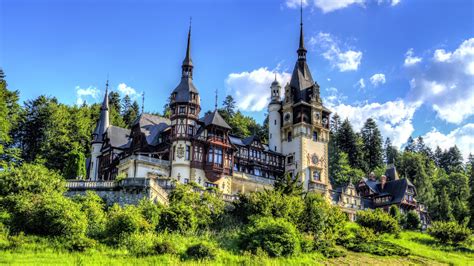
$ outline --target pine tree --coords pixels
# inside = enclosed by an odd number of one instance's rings
[[[396,147],[393,146],[390,138],[388,137],[387,137],[385,142],[384,149],[384,160],[386,164],[392,164],[396,162],[394,161],[398,161],[399,153]]]
[[[364,142],[363,153],[365,162],[367,162],[368,170],[371,171],[378,167],[383,165],[382,152],[382,141],[381,134],[375,122],[371,117],[365,123],[361,131],[361,136]]]
[[[441,167],[441,163],[443,155],[443,152],[439,146],[437,146],[434,153],[434,161],[437,167]]]
[[[469,154],[468,160],[467,167],[469,178],[470,196],[469,200],[470,212],[470,227],[474,229],[474,156],[473,154]]]
[[[348,155],[349,165],[353,168],[360,168],[361,152],[358,148],[357,143],[357,136],[354,132],[350,123],[348,119],[345,119],[338,130],[337,134],[335,136],[338,147],[340,151],[344,152]]]
[[[417,189],[418,195],[418,200],[429,206],[433,202],[434,192],[433,185],[430,176],[427,175],[426,172],[425,164],[423,155],[416,153],[408,152],[404,152],[401,158],[401,163],[399,168],[401,175],[413,182],[413,183]]]
[[[444,221],[449,221],[453,219],[452,214],[452,209],[450,200],[445,187],[442,187],[439,195],[438,206],[437,210],[439,215],[438,219]]]
[[[228,94],[223,102],[223,107],[222,109],[226,115],[230,118],[232,118],[235,114],[235,108],[236,103],[232,96]]]
[[[444,156],[443,165],[447,173],[449,174],[453,172],[461,172],[463,169],[463,158],[461,153],[457,147],[456,145],[453,147],[449,148],[449,149],[445,154]]]
[[[455,219],[460,223],[464,223],[469,221],[469,208],[468,206],[470,190],[469,185],[469,180],[467,176],[463,173],[456,173],[454,172],[449,175],[449,196],[452,203],[452,213]]]
[[[9,91],[7,87],[7,83],[2,69],[0,69],[0,164],[8,162],[16,161],[18,160],[17,156],[12,156],[17,153],[17,149],[15,147],[14,138],[14,134],[15,130],[18,126],[18,120],[20,113],[21,109],[18,103],[19,97],[19,91]]]
[[[407,141],[406,148],[405,146],[405,151],[412,152],[414,152],[416,150],[415,143],[414,139],[410,136]]]

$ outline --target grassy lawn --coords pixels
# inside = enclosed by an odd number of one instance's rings
[[[409,249],[413,255],[404,257],[396,256],[377,256],[369,254],[348,251],[345,257],[328,259],[319,253],[305,253],[287,258],[270,258],[264,255],[241,254],[234,248],[234,244],[230,236],[220,238],[210,235],[191,236],[169,235],[162,236],[177,244],[180,255],[189,244],[199,241],[213,241],[219,248],[215,260],[202,262],[190,260],[184,260],[178,255],[157,255],[141,257],[131,256],[126,249],[115,249],[102,245],[84,252],[72,252],[60,251],[43,241],[35,241],[12,250],[0,250],[0,265],[199,265],[205,264],[210,265],[474,265],[474,248],[457,249],[450,247],[438,246],[429,235],[417,232],[402,232],[399,238],[388,236],[384,239]]]
[[[474,246],[472,245],[467,248],[456,248],[447,246],[443,246],[436,243],[433,238],[426,234],[418,232],[406,231],[401,233],[399,240],[392,236],[387,238],[386,240],[406,248],[410,250],[413,255],[434,260],[443,263],[454,265],[474,265]]]

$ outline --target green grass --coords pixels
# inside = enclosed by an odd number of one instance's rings
[[[386,240],[406,248],[410,250],[413,255],[434,260],[443,263],[454,265],[474,265],[474,246],[472,245],[468,247],[459,247],[459,248],[448,246],[438,244],[432,237],[425,233],[406,231],[401,233],[398,239],[393,236],[387,237]]]
[[[287,258],[270,258],[263,254],[255,255],[239,252],[236,248],[237,231],[230,230],[224,233],[216,235],[211,233],[187,236],[175,234],[161,234],[157,236],[158,240],[165,239],[175,244],[179,255],[157,255],[141,257],[132,256],[126,249],[115,249],[104,245],[100,245],[84,252],[68,252],[42,238],[32,237],[25,237],[16,248],[7,250],[0,250],[0,265],[200,265],[204,264],[211,265],[444,265],[448,264],[455,265],[474,265],[474,255],[472,247],[462,250],[437,245],[429,235],[417,232],[402,232],[399,239],[391,236],[384,239],[409,249],[413,254],[407,257],[391,256],[378,256],[362,253],[347,252],[347,256],[333,259],[328,259],[319,253],[306,253]],[[203,262],[188,260],[183,260],[179,254],[183,253],[186,248],[193,244],[204,241],[218,247],[216,260]]]

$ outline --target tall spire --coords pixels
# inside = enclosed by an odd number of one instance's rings
[[[187,46],[185,59],[183,60],[182,69],[182,76],[183,78],[186,77],[192,78],[192,75],[193,65],[190,52],[191,46],[191,28],[192,18],[190,18],[190,21],[188,33]]]
[[[299,47],[297,51],[298,56],[298,60],[306,60],[306,53],[307,51],[304,46],[304,42],[303,25],[303,4],[302,0],[301,0],[300,7],[300,34],[299,43]]]
[[[218,89],[216,89],[215,92],[215,110],[217,110],[218,106]]]
[[[107,78],[106,87],[106,88],[103,102],[100,109],[100,117],[96,127],[93,134],[93,143],[95,142],[99,142],[99,143],[103,141],[103,135],[106,131],[110,124],[109,123],[109,113],[108,90],[109,82]]]

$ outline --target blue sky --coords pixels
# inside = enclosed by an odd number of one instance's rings
[[[139,93],[146,92],[145,109],[149,111],[161,111],[167,97],[179,82],[181,62],[184,56],[189,19],[192,15],[192,56],[195,67],[195,83],[201,94],[204,111],[214,107],[214,91],[218,88],[220,100],[228,93],[235,97],[241,110],[259,120],[263,120],[269,93],[269,86],[276,71],[280,83],[287,83],[295,61],[299,29],[299,0],[221,1],[176,1],[34,0],[0,0],[0,65],[5,71],[10,89],[20,89],[22,101],[44,94],[57,97],[63,103],[74,104],[84,100],[89,103],[100,101],[108,74],[112,89],[139,99]],[[392,138],[397,145],[402,146],[410,135],[417,136],[422,135],[431,147],[438,145],[444,148],[457,144],[465,155],[474,151],[474,7],[473,1],[445,0],[305,0],[304,5],[305,40],[308,51],[308,62],[315,80],[319,83],[325,104],[344,117],[348,117],[358,130],[369,115],[375,118],[384,135]]]

